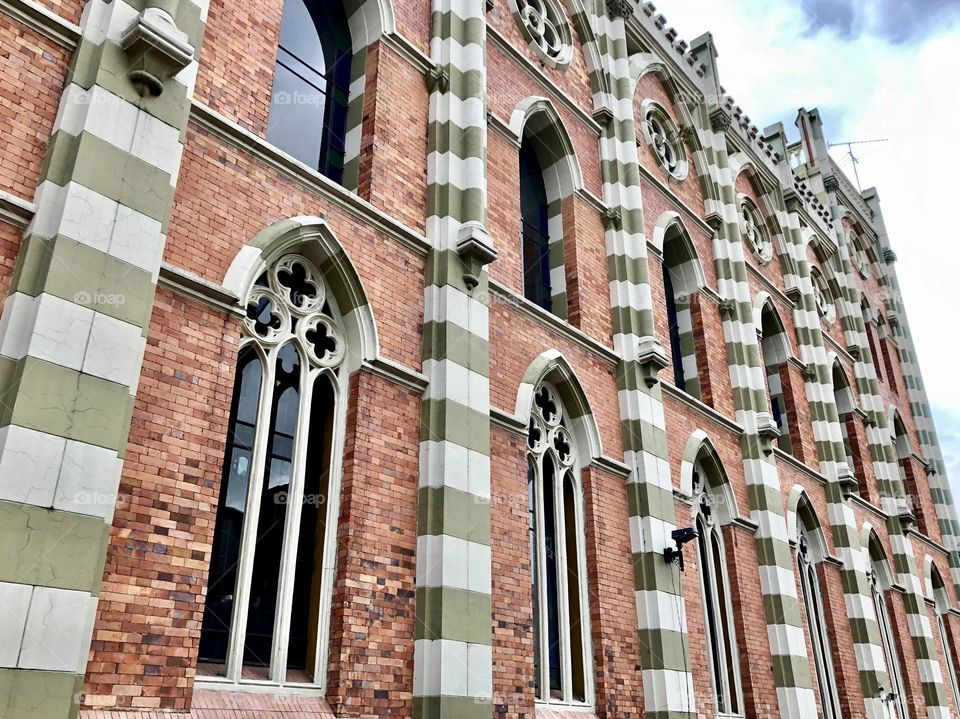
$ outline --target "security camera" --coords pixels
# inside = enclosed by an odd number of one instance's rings
[[[697,531],[693,528],[674,529],[671,533],[671,537],[677,547],[668,547],[664,549],[664,558],[667,563],[677,563],[682,571],[684,571],[684,558],[682,548],[685,544],[698,537]]]

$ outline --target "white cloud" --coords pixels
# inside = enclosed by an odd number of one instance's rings
[[[940,435],[944,453],[954,464],[953,478],[960,480],[960,383],[955,378],[959,346],[951,319],[960,317],[960,243],[954,221],[956,168],[960,167],[960,140],[956,128],[960,110],[960,96],[955,79],[960,75],[960,32],[948,3],[937,3],[922,26],[912,25],[909,32],[894,32],[890,22],[878,23],[875,17],[887,0],[854,3],[867,19],[854,27],[863,32],[842,34],[842,18],[822,23],[839,31],[811,33],[810,15],[817,7],[780,0],[660,0],[658,7],[687,41],[710,29],[720,53],[718,63],[721,82],[759,128],[779,120],[793,133],[797,107],[819,107],[825,119],[828,141],[888,139],[886,143],[854,146],[862,187],[877,186],[891,243],[898,256],[897,270],[914,340],[930,398],[939,405]],[[900,3],[892,17],[913,23],[905,14],[924,10]],[[843,160],[844,170],[853,178],[850,160]],[[840,161],[846,149],[836,148],[833,153]]]

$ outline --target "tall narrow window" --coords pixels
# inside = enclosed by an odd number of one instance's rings
[[[249,292],[231,414],[200,644],[198,673],[209,680],[236,684],[251,681],[282,686],[323,685],[333,560],[332,552],[338,508],[337,456],[343,439],[334,431],[345,381],[343,336],[322,276],[305,256],[287,254],[263,274]]]
[[[348,108],[353,55],[350,31],[344,9],[338,1],[322,2],[318,0],[285,0],[267,133],[268,141],[339,184],[343,181]]]
[[[532,141],[524,141],[520,150],[520,190],[524,293],[525,297],[546,310],[553,311],[553,302],[550,271],[550,242],[548,220],[548,204],[543,171]]]
[[[857,425],[855,396],[846,375],[838,360],[834,365],[832,371],[833,394],[838,415],[845,458],[848,466],[855,475],[861,495],[866,496],[867,486],[857,433]]]
[[[703,271],[691,239],[683,226],[677,220],[665,230],[662,251],[662,275],[664,287],[664,298],[675,387],[698,399],[702,399],[703,389],[701,381],[694,327],[694,315],[699,313],[699,304],[694,300],[704,284]]]
[[[697,561],[705,620],[706,640],[710,657],[711,676],[717,712],[728,715],[739,715],[743,714],[737,655],[737,642],[727,575],[727,567],[718,505],[723,505],[726,498],[719,502],[711,487],[704,464],[698,460],[693,471],[694,526],[697,532]]]
[[[891,686],[883,687],[885,701],[897,719],[908,719],[910,715],[907,710],[907,700],[900,663],[887,605],[887,593],[890,583],[890,577],[885,557],[877,539],[873,536],[870,543],[870,551],[872,562],[872,568],[868,576],[870,583],[871,594],[876,614],[885,663]]]
[[[952,644],[945,617],[949,613],[951,605],[950,598],[941,575],[934,565],[931,578],[937,625],[937,630],[943,653],[949,682],[953,695],[955,706],[960,713],[960,684],[958,684],[957,666]]]
[[[872,312],[864,300],[861,307],[871,358],[877,377],[880,381],[884,380],[882,369],[882,359],[879,353],[876,338],[876,326],[873,320]]]
[[[786,452],[791,452],[792,448],[788,418],[787,396],[784,392],[781,370],[791,355],[789,340],[781,321],[771,303],[767,302],[761,311],[761,349],[772,416],[780,433],[777,445]]]
[[[530,511],[530,543],[534,604],[534,682],[537,700],[554,705],[587,706],[593,703],[588,619],[582,498],[576,449],[559,397],[551,385],[543,382],[535,393],[528,435],[528,495]]]
[[[809,522],[804,522],[799,539],[797,559],[803,601],[812,648],[817,682],[824,719],[840,719],[842,715],[837,694],[829,632],[825,623],[824,605],[817,567],[822,558],[821,552],[817,551],[819,544],[813,535],[814,529]]]

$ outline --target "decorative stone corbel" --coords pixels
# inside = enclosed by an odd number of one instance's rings
[[[425,80],[428,91],[432,93],[436,90],[442,92],[446,92],[449,87],[449,76],[445,69],[435,65],[425,74]]]
[[[684,143],[691,144],[696,138],[696,129],[689,125],[680,125],[678,128],[678,134]]]
[[[807,381],[811,381],[815,380],[817,376],[816,365],[813,363],[807,363],[804,367],[802,371],[802,377]]]
[[[725,109],[719,107],[711,111],[709,117],[712,129],[716,132],[724,132],[729,128],[732,123],[732,119]]]
[[[178,28],[174,19],[167,11],[158,7],[147,7],[121,35],[120,44],[130,61],[128,76],[141,96],[159,96],[163,90],[163,83],[186,67],[193,60],[195,49],[189,42],[187,34]]]
[[[839,181],[836,176],[832,175],[828,175],[823,178],[824,187],[827,192],[836,192],[839,188]]]
[[[603,211],[602,220],[605,230],[618,229],[622,226],[622,214],[619,208],[608,207]]]
[[[883,257],[886,264],[891,264],[897,262],[897,256],[895,252],[890,249],[886,249],[883,253]]]
[[[475,221],[466,223],[459,229],[456,250],[465,265],[463,280],[470,290],[474,289],[479,283],[479,279],[482,268],[496,259],[497,255],[492,240],[481,223]]]
[[[802,292],[799,286],[793,285],[785,289],[785,293],[790,300],[795,306],[799,307],[801,303],[802,297]]]
[[[736,312],[736,303],[730,299],[724,299],[719,302],[718,307],[721,316],[725,319],[734,319]]]
[[[614,18],[618,17],[627,18],[631,17],[633,13],[631,3],[626,0],[606,0],[606,7],[609,17]]]
[[[763,412],[757,414],[757,432],[760,442],[761,449],[765,455],[769,456],[773,451],[773,442],[781,436],[781,434],[774,420],[769,413]]]
[[[887,320],[891,328],[896,328],[900,326],[900,320],[899,316],[896,312],[890,311],[887,315]]]
[[[669,361],[662,345],[655,337],[647,336],[638,340],[637,357],[645,384],[650,388],[656,385],[659,380],[659,372],[669,365]]]
[[[612,110],[605,105],[595,108],[592,114],[593,119],[600,125],[605,128],[608,127],[614,118]]]
[[[859,360],[861,357],[861,348],[856,344],[851,344],[846,347],[847,352],[856,360]]]
[[[923,464],[924,472],[927,477],[931,477],[936,475],[937,471],[932,462],[924,459]]]
[[[903,531],[906,532],[914,528],[916,523],[916,518],[913,510],[908,505],[906,499],[902,499],[900,503],[897,516]]]
[[[849,465],[844,462],[838,465],[837,473],[842,492],[845,495],[856,494],[859,490],[859,484],[854,474]]]

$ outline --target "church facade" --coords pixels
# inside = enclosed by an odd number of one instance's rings
[[[0,570],[0,716],[4,719],[228,719],[301,717],[445,719],[948,718],[960,713],[960,530],[909,326],[877,190],[858,191],[829,155],[826,129],[816,108],[761,130],[722,87],[713,36],[682,41],[653,3],[628,0],[422,0],[0,0],[0,112],[6,141],[0,156]]]

